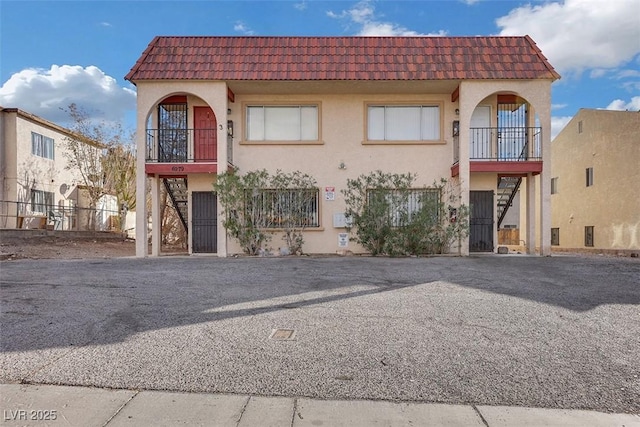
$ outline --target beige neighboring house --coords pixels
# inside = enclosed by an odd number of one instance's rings
[[[67,168],[68,160],[64,140],[75,136],[71,131],[42,118],[16,108],[0,108],[0,228],[47,228],[55,230],[88,230],[90,219],[95,219],[95,230],[113,230],[117,224],[118,209],[116,196],[106,195],[99,200],[94,213],[86,209],[89,205],[79,172]]]
[[[361,253],[363,249],[345,238],[344,201],[341,193],[348,179],[380,169],[392,173],[418,173],[417,186],[428,186],[444,177],[453,183],[464,204],[472,206],[471,235],[462,245],[461,253],[496,251],[498,224],[516,184],[522,195],[525,221],[519,224],[527,252],[550,255],[550,179],[551,85],[559,76],[530,37],[204,37],[155,37],[125,78],[137,86],[138,207],[146,207],[144,196],[149,185],[152,196],[151,211],[137,217],[137,256],[148,254],[147,215],[151,215],[151,255],[159,255],[161,238],[160,215],[162,188],[170,193],[188,232],[190,253],[212,253],[222,256],[242,251],[236,242],[228,237],[222,225],[221,207],[211,189],[217,174],[238,166],[240,173],[259,169],[291,171],[299,170],[313,176],[318,182],[317,194],[304,236],[306,253],[332,253],[345,249]],[[536,201],[536,181],[540,184],[542,197]],[[279,245],[277,234],[271,245]]]
[[[552,142],[551,195],[552,208],[551,239],[553,250],[579,251],[622,254],[640,251],[640,112],[581,109],[571,120]]]

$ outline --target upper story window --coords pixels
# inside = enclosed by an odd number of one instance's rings
[[[319,109],[317,105],[279,105],[277,106],[248,106],[246,113],[246,139],[250,141],[319,141]]]
[[[54,158],[54,139],[45,136],[34,132],[32,132],[32,154],[41,157],[53,160]]]
[[[556,177],[552,178],[551,179],[551,194],[557,194],[558,192],[558,178]]]
[[[440,118],[440,106],[436,105],[369,105],[367,113],[367,140],[372,141],[441,141]]]

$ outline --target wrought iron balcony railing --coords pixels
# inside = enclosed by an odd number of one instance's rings
[[[484,160],[503,161],[542,161],[541,127],[490,127],[488,128],[470,128],[469,155],[470,161]],[[459,162],[459,146],[460,142],[458,137],[454,137],[454,163]]]
[[[171,163],[206,162],[217,162],[217,154],[216,129],[147,129],[146,148],[146,162]]]

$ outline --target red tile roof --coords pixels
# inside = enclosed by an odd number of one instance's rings
[[[286,80],[290,81],[329,80],[450,80],[473,79],[544,79],[557,80],[559,76],[529,36],[511,37],[155,37],[125,78],[134,82],[144,80]]]

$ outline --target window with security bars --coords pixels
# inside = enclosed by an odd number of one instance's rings
[[[31,190],[31,195],[30,199],[31,205],[31,212],[36,213],[42,213],[44,214],[53,209],[54,205],[54,193],[45,191],[37,190]]]
[[[275,229],[284,228],[316,228],[320,226],[318,209],[319,203],[319,189],[262,189],[245,193],[245,205],[246,217],[255,219],[255,225],[259,228]]]
[[[32,140],[32,154],[41,157],[53,160],[54,158],[54,139],[45,136],[35,132],[31,132]]]
[[[594,226],[585,226],[585,238],[584,245],[587,247],[593,247],[594,245]]]
[[[408,225],[419,215],[428,215],[433,223],[438,222],[440,213],[439,209],[440,195],[440,191],[436,189],[410,189],[406,190],[384,189],[370,189],[367,194],[369,206],[382,206],[385,212],[377,212],[383,217],[380,219],[386,219],[392,227],[402,227]]]
[[[551,228],[551,245],[556,246],[560,245],[559,244],[559,228]]]

